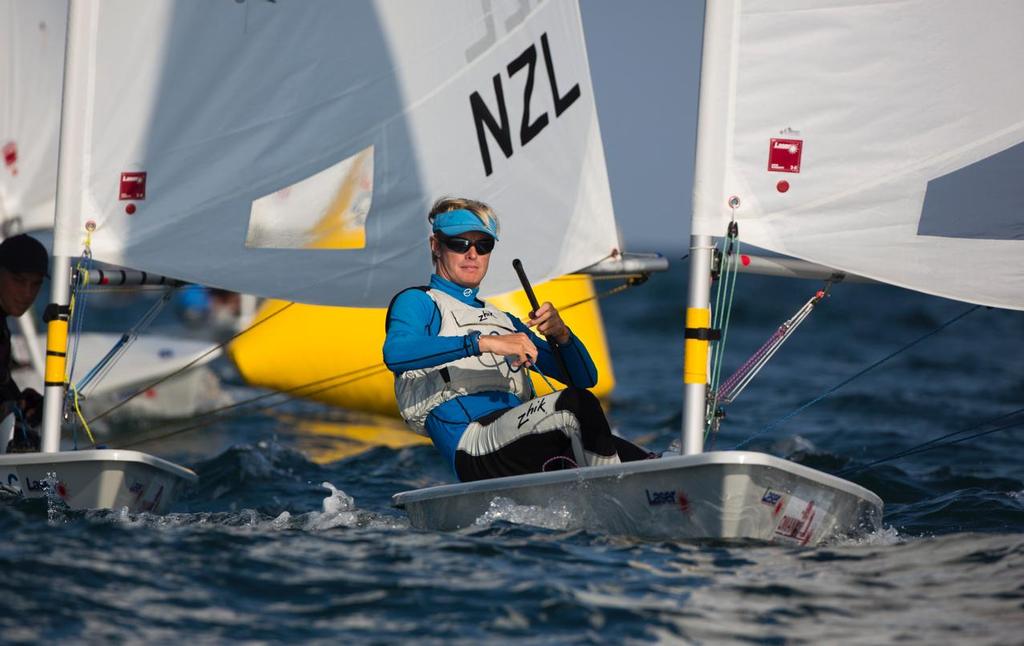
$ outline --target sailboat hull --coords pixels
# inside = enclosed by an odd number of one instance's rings
[[[883,503],[875,494],[855,484],[770,455],[751,452],[725,451],[686,456],[676,456],[623,464],[525,475],[429,488],[395,494],[392,504],[407,511],[413,527],[435,530],[453,530],[472,526],[500,502],[568,511],[574,522],[591,531],[656,540],[746,540],[814,545],[836,537],[870,533],[881,526]]]
[[[29,453],[0,455],[0,473],[3,477],[4,489],[12,493],[18,492],[28,498],[46,497],[49,488],[52,495],[61,499],[72,509],[126,509],[132,513],[144,512],[164,513],[186,485],[196,482],[198,477],[192,470],[138,451],[99,449],[50,453]]]

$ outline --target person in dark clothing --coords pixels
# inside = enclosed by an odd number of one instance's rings
[[[20,389],[11,376],[12,365],[11,336],[7,323],[7,316],[19,317],[31,308],[48,273],[49,257],[44,245],[25,233],[5,239],[0,245],[0,418],[14,412],[17,418],[14,435],[6,447],[7,453],[39,451],[40,439],[38,433],[32,428],[39,425],[42,415],[42,395],[32,388]]]

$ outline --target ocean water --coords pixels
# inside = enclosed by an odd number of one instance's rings
[[[431,446],[363,447],[316,429],[350,422],[349,416],[301,401],[242,415],[144,448],[196,468],[202,481],[165,516],[104,511],[72,511],[42,499],[0,503],[1,643],[79,642],[546,643],[1024,643],[1024,425],[856,470],[946,433],[970,428],[1024,406],[1024,314],[980,308],[790,418],[793,410],[968,309],[966,305],[882,286],[840,284],[730,408],[714,447],[748,446],[829,471],[854,470],[850,479],[877,492],[886,502],[884,528],[874,534],[813,548],[639,541],[580,530],[570,510],[525,508],[498,504],[475,527],[450,534],[414,530],[389,501],[395,492],[451,480]],[[618,383],[609,413],[617,432],[660,452],[679,434],[685,263],[676,262],[672,271],[602,303]],[[815,282],[741,276],[728,338],[726,373],[737,366],[820,286]],[[258,393],[237,382],[223,364],[226,385],[239,400]],[[133,436],[125,429],[111,443]]]

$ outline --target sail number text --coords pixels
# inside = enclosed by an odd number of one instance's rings
[[[492,137],[506,158],[510,158],[514,151],[513,147],[512,128],[502,82],[502,73],[492,76],[492,81],[496,104],[497,118],[479,92],[473,92],[469,98],[481,157],[486,177],[494,173],[487,134]],[[522,112],[519,128],[519,143],[521,147],[526,145],[548,126],[550,121],[549,114],[545,111],[537,115],[531,111],[531,99],[533,95],[538,55],[536,44],[530,46],[508,63],[505,70],[510,80],[518,74],[524,74]],[[540,46],[554,107],[555,118],[559,117],[581,97],[580,83],[576,83],[563,93],[559,89],[547,33],[540,36]]]

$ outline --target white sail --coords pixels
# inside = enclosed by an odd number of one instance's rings
[[[66,0],[41,0],[35,1],[3,0],[0,4],[0,236],[7,236],[21,231],[48,228],[53,225],[61,92],[67,10]]]
[[[744,242],[881,281],[949,298],[1012,309],[1024,309],[1024,195],[1020,179],[1024,161],[1024,86],[1018,81],[1024,64],[1024,4],[1016,0],[940,0],[855,2],[851,0],[718,0],[710,3],[703,64],[693,231],[699,235],[722,236],[733,213]],[[740,203],[733,212],[728,203],[734,195]]]
[[[64,171],[75,195],[75,219],[58,227],[55,254],[77,255],[91,226],[91,248],[96,259],[241,292],[323,304],[383,306],[399,288],[423,282],[430,273],[426,213],[433,200],[442,195],[474,197],[493,204],[501,219],[501,236],[483,291],[493,294],[519,286],[509,262],[519,256],[535,281],[577,270],[610,255],[618,244],[578,8],[573,2],[397,1],[214,2],[205,0],[78,0],[84,19],[70,28],[76,47],[64,109],[73,112]]]

